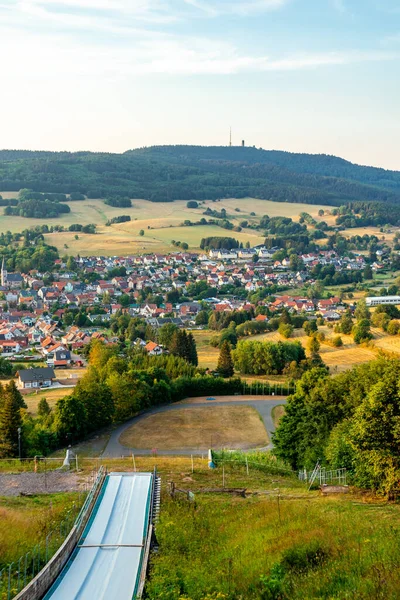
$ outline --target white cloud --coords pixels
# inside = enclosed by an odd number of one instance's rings
[[[37,36],[33,33],[21,32],[17,30],[6,32],[0,30],[0,52],[9,56],[8,60],[3,62],[1,69],[3,81],[8,77],[11,79],[26,78],[32,81],[42,80],[55,81],[78,79],[82,76],[107,82],[117,78],[154,74],[177,75],[225,75],[246,72],[293,71],[364,62],[393,60],[399,57],[395,52],[342,52],[298,54],[283,56],[252,55],[241,51],[232,44],[207,38],[172,35],[163,35],[147,32],[146,36],[138,36],[128,44],[121,46],[109,46],[87,41],[76,44],[72,38],[67,35],[60,36],[53,34]]]
[[[10,0],[10,6],[14,8],[15,12],[24,15],[35,16],[45,22],[50,21],[66,25],[83,26],[91,20],[95,22],[105,15],[112,20],[131,20],[144,23],[171,23],[190,17],[214,17],[231,14],[242,15],[248,15],[278,9],[292,1],[290,0]],[[81,13],[89,11],[93,13],[88,17]]]
[[[282,56],[246,51],[230,43],[207,36],[188,36],[174,32],[171,27],[164,26],[161,31],[156,31],[142,21],[153,19],[158,26],[164,17],[168,21],[177,18],[166,9],[178,0],[14,0],[14,14],[11,10],[0,21],[0,51],[9,58],[3,62],[0,71],[3,76],[37,78],[48,81],[78,78],[82,76],[104,80],[147,74],[190,75],[212,74],[223,75],[247,72],[294,71],[365,62],[394,60],[400,57],[396,53],[379,51],[365,52],[358,51],[286,54]],[[214,16],[219,11],[229,10],[238,14],[242,11],[276,9],[286,4],[286,0],[184,0],[179,3]],[[55,4],[66,12],[53,11]],[[85,12],[95,9],[93,16]]]

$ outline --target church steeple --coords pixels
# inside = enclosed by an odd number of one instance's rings
[[[6,286],[7,284],[7,271],[5,265],[4,256],[2,260],[1,273],[1,284],[2,286]]]

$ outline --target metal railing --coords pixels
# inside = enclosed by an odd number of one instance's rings
[[[322,467],[318,461],[312,472],[307,472],[306,468],[301,470],[297,473],[300,481],[303,481],[309,485],[310,490],[315,482],[321,485],[333,484],[340,485],[347,485],[347,472],[346,468],[327,470],[326,467]]]

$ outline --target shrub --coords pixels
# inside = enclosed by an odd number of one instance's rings
[[[341,337],[340,336],[336,336],[334,337],[333,337],[331,342],[333,347],[339,347],[343,346],[343,341]]]
[[[390,335],[397,335],[400,329],[400,322],[396,320],[391,320],[388,324],[387,329],[387,333]]]
[[[287,339],[290,338],[293,333],[294,328],[293,327],[291,324],[287,323],[281,323],[279,326],[278,330],[281,335],[285,338]]]
[[[197,202],[193,200],[189,201],[188,201],[186,206],[188,206],[186,207],[190,209],[193,208],[198,208],[198,202]]]
[[[315,541],[305,545],[295,546],[285,551],[280,564],[287,573],[304,573],[323,564],[327,560],[329,553],[325,547],[318,541]]]
[[[219,346],[220,342],[220,340],[219,336],[216,335],[211,338],[209,342],[209,345],[215,348]]]
[[[285,572],[281,565],[275,564],[272,568],[268,576],[261,576],[260,581],[260,596],[261,600],[283,600],[287,597],[284,591],[283,587],[285,575]]]

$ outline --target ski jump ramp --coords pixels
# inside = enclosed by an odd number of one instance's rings
[[[107,475],[84,531],[67,564],[53,585],[44,597],[45,600],[135,600],[139,592],[147,560],[146,549],[149,545],[154,496],[155,476],[151,473],[115,473]]]

